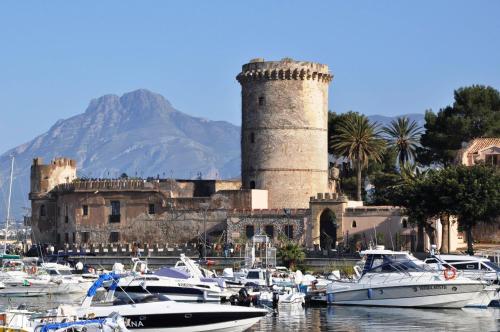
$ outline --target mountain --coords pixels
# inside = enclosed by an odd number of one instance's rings
[[[419,126],[423,129],[425,122],[424,114],[418,113],[408,113],[410,114],[406,114],[395,116],[371,115],[367,116],[368,119],[372,122],[376,122],[382,126],[386,126],[386,125],[390,124],[390,122],[398,117],[407,117],[412,121],[416,121]]]
[[[10,155],[15,155],[15,163],[12,208],[17,219],[24,213],[22,207],[30,207],[28,199],[30,166],[34,157],[41,156],[46,164],[56,157],[68,157],[77,160],[78,175],[82,177],[117,177],[123,173],[133,176],[147,177],[152,176],[183,178],[194,178],[201,171],[203,178],[229,178],[240,177],[240,127],[223,121],[212,121],[187,115],[177,110],[161,95],[145,90],[138,90],[122,95],[106,95],[91,101],[85,112],[65,120],[59,120],[45,133],[22,145],[8,151],[0,156],[0,221],[5,221],[5,208],[7,200],[10,165]]]

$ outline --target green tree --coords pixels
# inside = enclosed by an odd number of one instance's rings
[[[376,125],[371,123],[364,115],[354,114],[339,122],[337,129],[337,133],[331,138],[333,142],[331,147],[334,153],[338,156],[345,157],[352,161],[357,173],[357,189],[356,196],[357,200],[362,200],[361,190],[362,178],[362,170],[367,167],[370,160],[380,161],[385,146],[385,142],[381,137]]]
[[[500,210],[500,175],[497,170],[487,166],[480,165],[470,167],[462,166],[455,166],[444,169],[440,172],[441,188],[449,198],[451,207],[447,212],[451,215],[457,216],[459,225],[466,230],[467,238],[467,250],[469,254],[473,255],[473,238],[472,229],[479,221],[486,222],[499,222]],[[446,201],[442,204],[447,207]]]
[[[293,241],[286,239],[282,239],[282,245],[278,249],[278,257],[280,257],[285,265],[287,267],[291,270],[295,269],[297,263],[304,261],[305,257],[305,252],[303,247],[299,244]]]
[[[398,117],[396,120],[392,120],[390,124],[382,129],[385,134],[388,141],[388,145],[390,149],[394,149],[397,153],[398,163],[401,168],[405,163],[414,162],[417,146],[418,148],[421,133],[420,128],[416,121],[411,121],[406,117]]]
[[[426,165],[437,164],[447,166],[452,164],[456,156],[457,151],[461,148],[463,143],[479,137],[500,137],[500,92],[491,87],[478,85],[472,86],[458,89],[454,93],[454,101],[453,105],[443,108],[436,114],[429,110],[425,113],[425,131],[420,140],[422,147],[417,148],[417,157],[418,161]]]

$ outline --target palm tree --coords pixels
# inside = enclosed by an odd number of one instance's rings
[[[391,122],[390,125],[386,126],[382,130],[387,136],[389,147],[396,150],[398,154],[398,160],[400,169],[405,164],[411,161],[415,160],[415,152],[419,142],[421,131],[416,121],[411,121],[406,117],[399,117]]]
[[[385,142],[380,136],[377,124],[371,124],[367,118],[363,115],[353,113],[352,115],[340,122],[337,130],[337,134],[332,137],[332,149],[337,155],[345,157],[352,161],[357,171],[357,200],[362,201],[361,192],[362,172],[363,168],[367,167],[369,160],[372,159],[378,162],[381,160],[382,154],[385,147]]]
[[[297,263],[302,262],[305,258],[305,253],[303,248],[298,243],[291,241],[287,239],[284,239],[282,245],[278,250],[278,255],[282,260],[285,265],[291,270],[295,269]]]

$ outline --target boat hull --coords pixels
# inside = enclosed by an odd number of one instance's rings
[[[93,317],[102,318],[107,316],[113,312],[119,313],[124,319],[125,324],[128,329],[136,331],[243,331],[257,322],[268,313],[266,310],[234,306],[227,306],[216,304],[190,304],[171,301],[155,302],[123,305],[101,306],[95,306],[84,309],[84,312],[80,312],[78,316],[86,315]]]
[[[360,288],[354,287],[351,289],[341,289],[327,294],[327,300],[329,304],[346,305],[380,306],[399,307],[432,308],[462,308],[480,295],[484,288],[482,284],[435,284],[433,285],[385,286]]]

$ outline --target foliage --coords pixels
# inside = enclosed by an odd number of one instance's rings
[[[500,214],[500,174],[492,168],[482,165],[471,166],[473,167],[459,166],[450,167],[443,170],[438,174],[442,191],[444,191],[447,199],[441,202],[444,206],[442,209],[447,209],[453,215],[457,216],[459,225],[465,229],[467,233],[468,252],[473,255],[473,247],[472,228],[478,221],[487,222],[498,222],[498,218]]]
[[[420,140],[422,147],[417,149],[417,157],[418,161],[426,165],[438,164],[446,166],[451,165],[455,158],[457,150],[461,148],[463,143],[479,137],[500,137],[500,93],[492,87],[477,85],[472,86],[458,89],[454,93],[454,102],[452,106],[448,106],[441,110],[436,114],[429,110],[425,113],[425,131]]]
[[[380,134],[376,125],[370,123],[365,116],[354,113],[339,122],[335,133],[332,137],[333,142],[331,147],[333,151],[337,156],[341,156],[347,158],[352,161],[357,172],[357,191],[356,196],[357,200],[361,200],[362,170],[367,167],[370,160],[380,161],[385,144],[385,140],[381,139]]]
[[[296,242],[289,240],[283,239],[282,245],[278,249],[278,257],[280,257],[285,265],[287,267],[292,270],[295,268],[297,263],[304,261],[305,257],[305,253],[304,249],[301,245]]]
[[[393,186],[388,196],[396,205],[403,206],[412,222],[424,227],[430,232],[428,219],[444,214],[457,216],[460,226],[467,230],[468,251],[472,253],[472,227],[479,221],[490,222],[498,219],[500,208],[500,176],[495,169],[482,165],[477,165],[472,167],[460,166],[453,166],[440,170],[431,170],[419,175],[403,177],[401,184]]]
[[[321,271],[326,274],[333,272],[332,271],[338,270],[342,278],[343,277],[350,277],[354,275],[355,273],[354,269],[354,265],[351,262],[347,261],[343,261],[335,260],[329,263],[326,269],[327,270]]]
[[[414,161],[415,157],[416,149],[419,144],[419,140],[421,133],[420,129],[416,121],[411,121],[406,117],[399,117],[394,120],[387,126],[382,129],[386,136],[389,148],[395,150],[397,154],[398,163],[400,167],[405,164]]]

